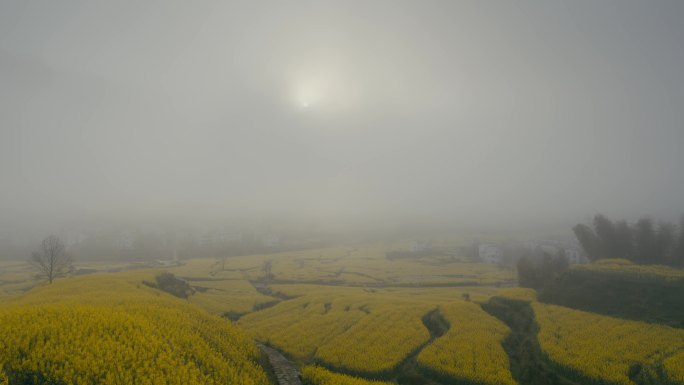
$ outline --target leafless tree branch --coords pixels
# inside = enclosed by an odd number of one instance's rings
[[[50,284],[55,279],[63,276],[70,272],[72,268],[72,259],[66,252],[66,248],[59,237],[52,235],[45,238],[41,243],[38,251],[32,254],[31,264],[38,270],[40,277],[47,278]]]

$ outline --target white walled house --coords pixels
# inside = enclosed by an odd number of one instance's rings
[[[478,248],[478,254],[481,261],[485,263],[494,264],[501,264],[503,261],[503,253],[502,249],[496,246],[489,244],[480,244]]]
[[[267,247],[274,247],[279,246],[281,241],[279,236],[274,234],[269,234],[261,237],[262,244]]]
[[[411,252],[416,253],[424,252],[430,250],[430,243],[431,242],[427,241],[416,240],[411,243],[411,247],[410,248]]]
[[[568,260],[570,264],[578,264],[583,263],[585,262],[583,256],[582,250],[578,248],[574,247],[568,247],[563,249],[563,253]]]
[[[565,256],[570,264],[577,264],[586,263],[587,261],[581,248],[576,242],[570,242],[551,240],[543,240],[539,241],[531,241],[525,242],[525,247],[532,251],[537,250],[550,255],[557,255],[561,254]]]

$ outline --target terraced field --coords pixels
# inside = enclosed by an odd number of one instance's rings
[[[226,279],[224,280],[203,280],[189,281],[197,292],[189,297],[189,301],[204,308],[214,314],[238,317],[240,315],[257,310],[259,308],[275,301],[275,298],[259,293],[249,281],[241,280]]]
[[[388,259],[387,253],[405,246],[400,245],[389,245],[367,246],[353,248],[330,248],[278,253],[273,254],[232,257],[225,260],[207,258],[190,260],[183,266],[168,269],[173,273],[191,280],[214,279],[245,280],[259,280],[265,276],[264,266],[267,262],[271,264],[271,282],[276,283],[309,283],[366,286],[448,286],[514,284],[516,278],[514,269],[506,268],[464,260],[453,255],[419,255],[414,258]]]
[[[449,324],[450,328],[445,334],[421,351],[417,358],[419,364],[428,369],[437,373],[443,378],[447,377],[471,381],[479,383],[508,385],[516,383],[509,369],[510,365],[508,356],[502,346],[502,342],[509,332],[508,327],[500,321],[490,316],[479,305],[469,302],[452,302],[440,307],[440,311]]]
[[[35,278],[35,272],[26,261],[0,261],[0,300],[6,299],[20,295],[34,286],[39,283]]]
[[[244,333],[226,321],[184,301],[146,286],[141,282],[153,278],[154,272],[101,274],[57,280],[54,284],[36,287],[27,294],[0,304],[0,374],[10,383],[128,384],[133,383],[158,384],[234,384],[267,385],[268,380],[262,368],[257,365],[258,350]]]
[[[539,302],[535,290],[508,287],[510,272],[498,267],[435,257],[400,260],[387,259],[381,247],[360,249],[326,249],[239,258],[193,260],[169,270],[186,279],[195,292],[184,301],[141,284],[162,270],[149,270],[116,274],[99,274],[60,280],[54,285],[37,287],[24,296],[20,290],[7,294],[0,308],[2,331],[0,380],[18,381],[28,377],[78,383],[83,378],[96,378],[102,383],[143,380],[150,383],[171,376],[185,383],[211,383],[218,382],[266,384],[264,373],[257,365],[258,352],[250,341],[251,337],[280,351],[300,368],[305,385],[383,385],[387,383],[501,385],[526,384],[683,385],[684,377],[684,329],[613,317]],[[662,268],[624,267],[628,279],[677,281],[680,273]],[[620,275],[620,263],[579,268],[592,274]],[[70,341],[68,337],[76,328],[91,331],[86,339]],[[55,334],[49,343],[35,345],[36,336]],[[29,359],[17,360],[25,351],[30,351]],[[136,362],[155,363],[137,369]],[[133,343],[121,342],[132,335]],[[91,364],[89,356],[101,360]],[[199,308],[222,317],[211,316]],[[26,274],[20,269],[11,274]],[[225,317],[236,321],[233,326]]]
[[[482,288],[370,289],[306,285],[277,285],[272,289],[294,297],[268,309],[248,314],[238,322],[256,337],[280,349],[302,364],[317,363],[335,372],[355,375],[374,380],[395,381],[410,371],[421,373],[433,383],[505,384],[528,383],[525,370],[543,370],[537,383],[638,385],[643,384],[682,384],[682,361],[684,357],[684,330],[670,327],[620,319],[537,302],[533,291],[526,289],[498,289]],[[517,339],[535,341],[537,353],[511,363],[511,325],[489,311],[488,302],[494,300],[509,301],[529,310],[516,316],[510,312],[502,317],[529,317],[531,328],[519,332]],[[448,324],[446,332],[435,338],[424,317],[437,310]],[[467,290],[476,301],[465,301],[462,297]]]
[[[656,383],[662,381],[660,374],[668,381],[677,382],[682,376],[681,353],[684,349],[684,330],[659,325],[627,320],[594,314],[558,306],[533,302],[532,307],[540,327],[538,338],[542,351],[553,361],[567,368],[578,378],[585,378],[615,384],[632,385],[648,378],[654,378]],[[664,370],[660,369],[665,358],[669,360]]]
[[[381,381],[369,380],[358,377],[332,372],[322,367],[315,365],[304,366],[302,370],[302,374],[305,384],[312,385],[389,385],[392,383]]]
[[[684,330],[661,325],[610,317],[559,306],[541,303],[513,292],[513,296],[495,297],[484,307],[489,312],[505,321],[512,329],[512,335],[504,341],[504,348],[516,359],[512,366],[516,368],[514,375],[522,382],[575,384],[611,384],[618,385],[683,384],[681,373],[684,344]]]
[[[507,356],[501,347],[501,340],[507,333],[507,327],[481,309],[477,303],[463,301],[463,291],[454,288],[402,289],[370,289],[308,285],[276,285],[273,290],[295,297],[267,309],[243,316],[237,323],[253,334],[256,338],[280,349],[297,361],[304,363],[316,363],[339,372],[364,376],[368,378],[390,380],[402,376],[408,361],[415,366],[416,355],[419,364],[444,378],[491,384],[514,384],[508,368]],[[453,328],[435,341],[425,317],[439,308],[446,315]],[[484,300],[497,289],[484,288],[479,293],[477,288],[468,288],[473,297]],[[487,354],[487,360],[480,360],[479,353]],[[475,346],[480,346],[476,352],[471,349]],[[481,366],[472,368],[476,362]]]

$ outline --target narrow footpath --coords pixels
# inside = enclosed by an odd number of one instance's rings
[[[279,385],[302,385],[296,366],[285,357],[277,350],[257,342],[257,345],[268,357],[271,366],[276,376]]]

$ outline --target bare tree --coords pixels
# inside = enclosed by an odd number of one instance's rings
[[[268,261],[265,261],[262,267],[261,271],[264,272],[264,280],[269,281],[273,278],[272,269],[272,261],[270,260],[266,260]]]
[[[63,276],[72,270],[72,262],[71,258],[66,252],[66,248],[62,241],[56,236],[52,235],[47,237],[41,242],[39,250],[33,253],[31,263],[39,272],[39,276],[47,278],[50,284],[55,279]]]

